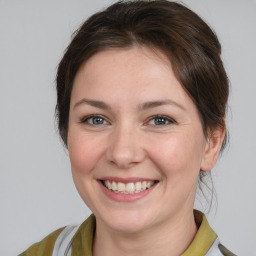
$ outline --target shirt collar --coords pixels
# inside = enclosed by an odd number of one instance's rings
[[[212,230],[204,214],[198,210],[194,210],[194,213],[195,221],[198,227],[198,230],[194,239],[188,248],[182,255],[183,256],[192,256],[190,255],[204,256],[214,242],[217,237],[216,233]]]

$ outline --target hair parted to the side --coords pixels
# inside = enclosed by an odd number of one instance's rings
[[[229,89],[229,83],[221,58],[221,46],[216,35],[206,23],[195,13],[183,5],[178,3],[164,0],[139,0],[135,1],[120,1],[115,3],[106,9],[93,15],[87,20],[82,25],[75,33],[73,38],[64,55],[58,67],[57,76],[57,97],[56,114],[60,136],[67,147],[69,113],[71,93],[74,79],[80,66],[92,56],[97,53],[104,50],[114,48],[130,48],[136,45],[151,47],[153,49],[159,50],[166,55],[169,59],[176,77],[196,105],[200,115],[205,135],[208,136],[217,127],[221,127],[225,129],[225,119]],[[222,150],[226,144],[227,134],[222,146]],[[206,174],[201,172],[200,179]]]

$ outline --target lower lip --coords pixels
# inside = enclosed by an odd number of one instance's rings
[[[154,184],[154,185],[147,189],[143,191],[137,193],[131,194],[126,194],[113,192],[113,191],[108,189],[103,185],[101,181],[99,181],[100,186],[106,196],[111,199],[118,202],[131,202],[139,200],[145,197],[156,187],[157,183]]]

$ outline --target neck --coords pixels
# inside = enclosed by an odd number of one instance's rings
[[[161,223],[141,232],[125,234],[108,229],[102,222],[97,220],[96,230],[93,248],[93,256],[101,256],[103,251],[105,256],[121,256],[119,255],[130,256],[145,255],[149,256],[153,255],[170,256],[177,256],[182,254],[186,250],[193,240],[197,231],[196,223],[195,222],[193,212],[191,212],[175,218],[171,218],[167,222]]]

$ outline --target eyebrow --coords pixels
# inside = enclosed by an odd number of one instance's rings
[[[165,100],[153,101],[146,102],[142,104],[141,103],[138,107],[139,110],[146,110],[152,108],[153,108],[164,105],[172,105],[177,107],[183,110],[185,110],[185,107],[184,106],[180,104],[175,101],[168,99]]]
[[[138,110],[141,111],[142,111],[160,106],[167,105],[172,105],[177,107],[183,110],[185,110],[185,107],[175,101],[168,99],[167,100],[163,100],[151,101],[143,103],[138,105]],[[95,100],[91,100],[83,98],[74,105],[73,109],[74,109],[79,106],[85,104],[98,108],[106,110],[110,110],[112,108],[108,104],[102,101]]]
[[[108,110],[109,108],[110,110],[110,106],[107,104],[101,101],[93,100],[86,99],[82,99],[76,103],[73,108],[74,109],[80,105],[85,104],[95,107],[102,109]]]

